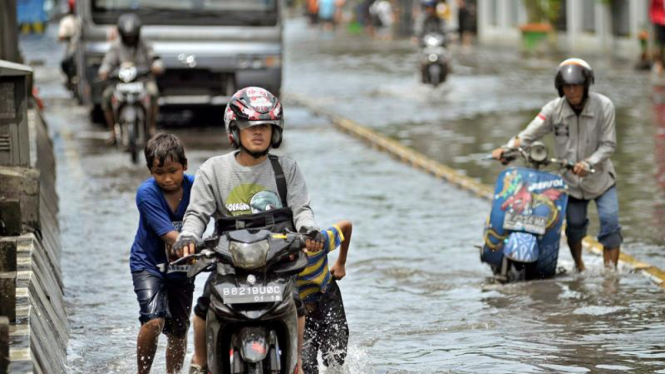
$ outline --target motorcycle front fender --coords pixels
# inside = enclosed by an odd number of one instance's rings
[[[120,123],[130,124],[135,123],[138,119],[138,112],[136,108],[132,105],[126,105],[121,108],[118,118]]]
[[[541,254],[536,235],[530,233],[514,232],[509,235],[507,243],[503,246],[503,252],[504,256],[515,262],[530,263],[537,262]]]
[[[237,341],[234,342],[234,345],[240,347],[240,352],[241,356],[245,362],[256,363],[261,362],[266,356],[269,348],[268,339],[268,330],[264,327],[244,327],[239,330],[236,336]]]

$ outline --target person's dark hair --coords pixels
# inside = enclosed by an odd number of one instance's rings
[[[177,162],[185,166],[187,165],[187,159],[185,155],[184,146],[178,137],[172,134],[164,133],[158,133],[148,141],[144,150],[144,153],[148,169],[151,170],[155,160],[159,161],[158,166],[162,167],[167,157],[170,157],[173,162]]]

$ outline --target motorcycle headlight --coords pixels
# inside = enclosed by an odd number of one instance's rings
[[[546,160],[548,156],[548,152],[547,148],[543,143],[539,142],[534,142],[530,148],[529,151],[529,156],[531,160],[538,163],[542,162]]]
[[[233,241],[229,244],[229,250],[231,253],[234,264],[241,268],[250,270],[259,268],[266,265],[266,259],[269,248],[268,240],[263,240],[251,243],[241,243]]]
[[[118,76],[122,82],[130,82],[134,80],[136,78],[137,74],[137,70],[135,66],[130,66],[132,67],[123,67],[119,69]]]

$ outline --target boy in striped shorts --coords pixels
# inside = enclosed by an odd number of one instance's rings
[[[325,239],[323,249],[318,252],[307,252],[308,260],[308,265],[299,275],[297,281],[300,296],[304,303],[306,312],[306,321],[302,356],[303,360],[303,370],[305,374],[318,374],[318,352],[321,351],[324,365],[343,365],[346,355],[349,331],[341,294],[336,282],[346,275],[345,265],[352,232],[352,223],[344,220],[321,232]],[[334,265],[329,270],[327,254],[340,246],[340,253]]]

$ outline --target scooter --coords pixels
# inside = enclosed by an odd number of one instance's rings
[[[562,226],[565,217],[568,198],[568,187],[559,173],[539,170],[544,167],[551,166],[571,170],[574,166],[572,162],[548,157],[547,147],[542,142],[534,142],[528,149],[514,148],[505,150],[502,157],[510,161],[520,157],[524,160],[527,167],[509,167],[498,176],[495,186],[492,208],[484,229],[484,243],[480,255],[481,261],[490,265],[496,281],[503,283],[516,281],[549,278],[555,276],[558,257]]]
[[[184,257],[170,264],[175,265],[186,263],[193,258],[198,259],[188,272],[188,276],[192,277],[203,271],[215,271],[210,280],[212,289],[210,306],[206,320],[207,361],[209,372],[213,374],[230,373],[252,373],[293,374],[297,364],[298,335],[296,307],[292,295],[296,291],[295,276],[307,266],[307,259],[302,250],[305,246],[304,236],[295,233],[279,234],[263,229],[244,229],[225,232],[221,237],[208,239],[200,246],[205,248],[198,253]]]
[[[146,90],[144,78],[151,73],[149,68],[139,68],[130,63],[126,63],[109,74],[109,79],[116,81],[111,104],[116,121],[114,129],[118,146],[130,153],[131,159],[134,164],[138,163],[139,155],[148,140],[147,127],[147,115],[150,109],[150,99]]]
[[[449,54],[445,46],[445,35],[441,33],[428,33],[423,36],[421,41],[420,58],[420,66],[422,82],[428,84],[432,84],[435,88],[440,84],[444,83],[449,72],[450,58]]]

